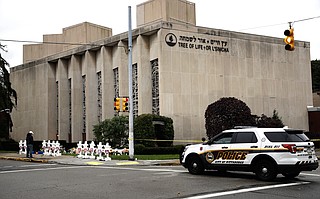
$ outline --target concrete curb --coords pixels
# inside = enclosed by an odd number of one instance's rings
[[[47,159],[43,159],[29,158],[18,157],[14,157],[0,156],[0,159],[11,160],[17,161],[32,162],[44,163],[48,163],[48,160]]]
[[[21,161],[28,162],[45,163],[54,164],[69,165],[80,166],[78,165],[91,166],[95,166],[95,164],[91,164],[89,163],[102,163],[100,164],[96,164],[97,165],[119,166],[122,166],[127,165],[133,161],[118,160],[104,161],[100,161],[92,159],[80,159],[73,157],[60,157],[42,158],[32,157],[34,158],[18,157],[10,156],[10,154],[6,154],[8,155],[0,155],[0,159],[8,160]],[[175,166],[180,165],[180,163],[178,159],[175,159],[171,160],[139,160],[135,161],[137,163],[135,164],[129,164],[132,166],[151,166],[149,165],[158,166]]]

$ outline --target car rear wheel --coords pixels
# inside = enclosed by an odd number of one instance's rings
[[[188,162],[188,169],[189,173],[198,175],[203,173],[204,171],[204,167],[201,161],[198,157],[191,157]]]
[[[270,161],[266,160],[261,160],[257,162],[255,166],[255,173],[258,178],[259,179],[265,181],[270,181],[274,179],[277,175],[275,164]]]

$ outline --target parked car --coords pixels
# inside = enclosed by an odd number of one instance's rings
[[[245,127],[237,127],[233,129],[226,130],[214,137],[210,140],[201,144],[187,145],[184,149],[180,157],[181,164],[192,174],[201,174],[206,170],[211,169],[221,171],[246,171],[255,173],[258,179],[266,181],[273,180],[279,173],[288,178],[293,178],[299,175],[301,171],[310,171],[318,169],[318,160],[315,153],[314,143],[309,140],[302,130],[283,128],[267,128]]]

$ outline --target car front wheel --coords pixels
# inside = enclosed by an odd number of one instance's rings
[[[188,169],[189,173],[198,175],[203,173],[204,171],[204,167],[201,161],[198,157],[191,157],[188,162]]]

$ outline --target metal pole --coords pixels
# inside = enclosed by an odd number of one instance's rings
[[[134,160],[134,142],[133,123],[133,105],[132,78],[132,36],[131,17],[131,6],[128,6],[128,22],[129,26],[128,35],[128,64],[129,84],[129,160]]]

